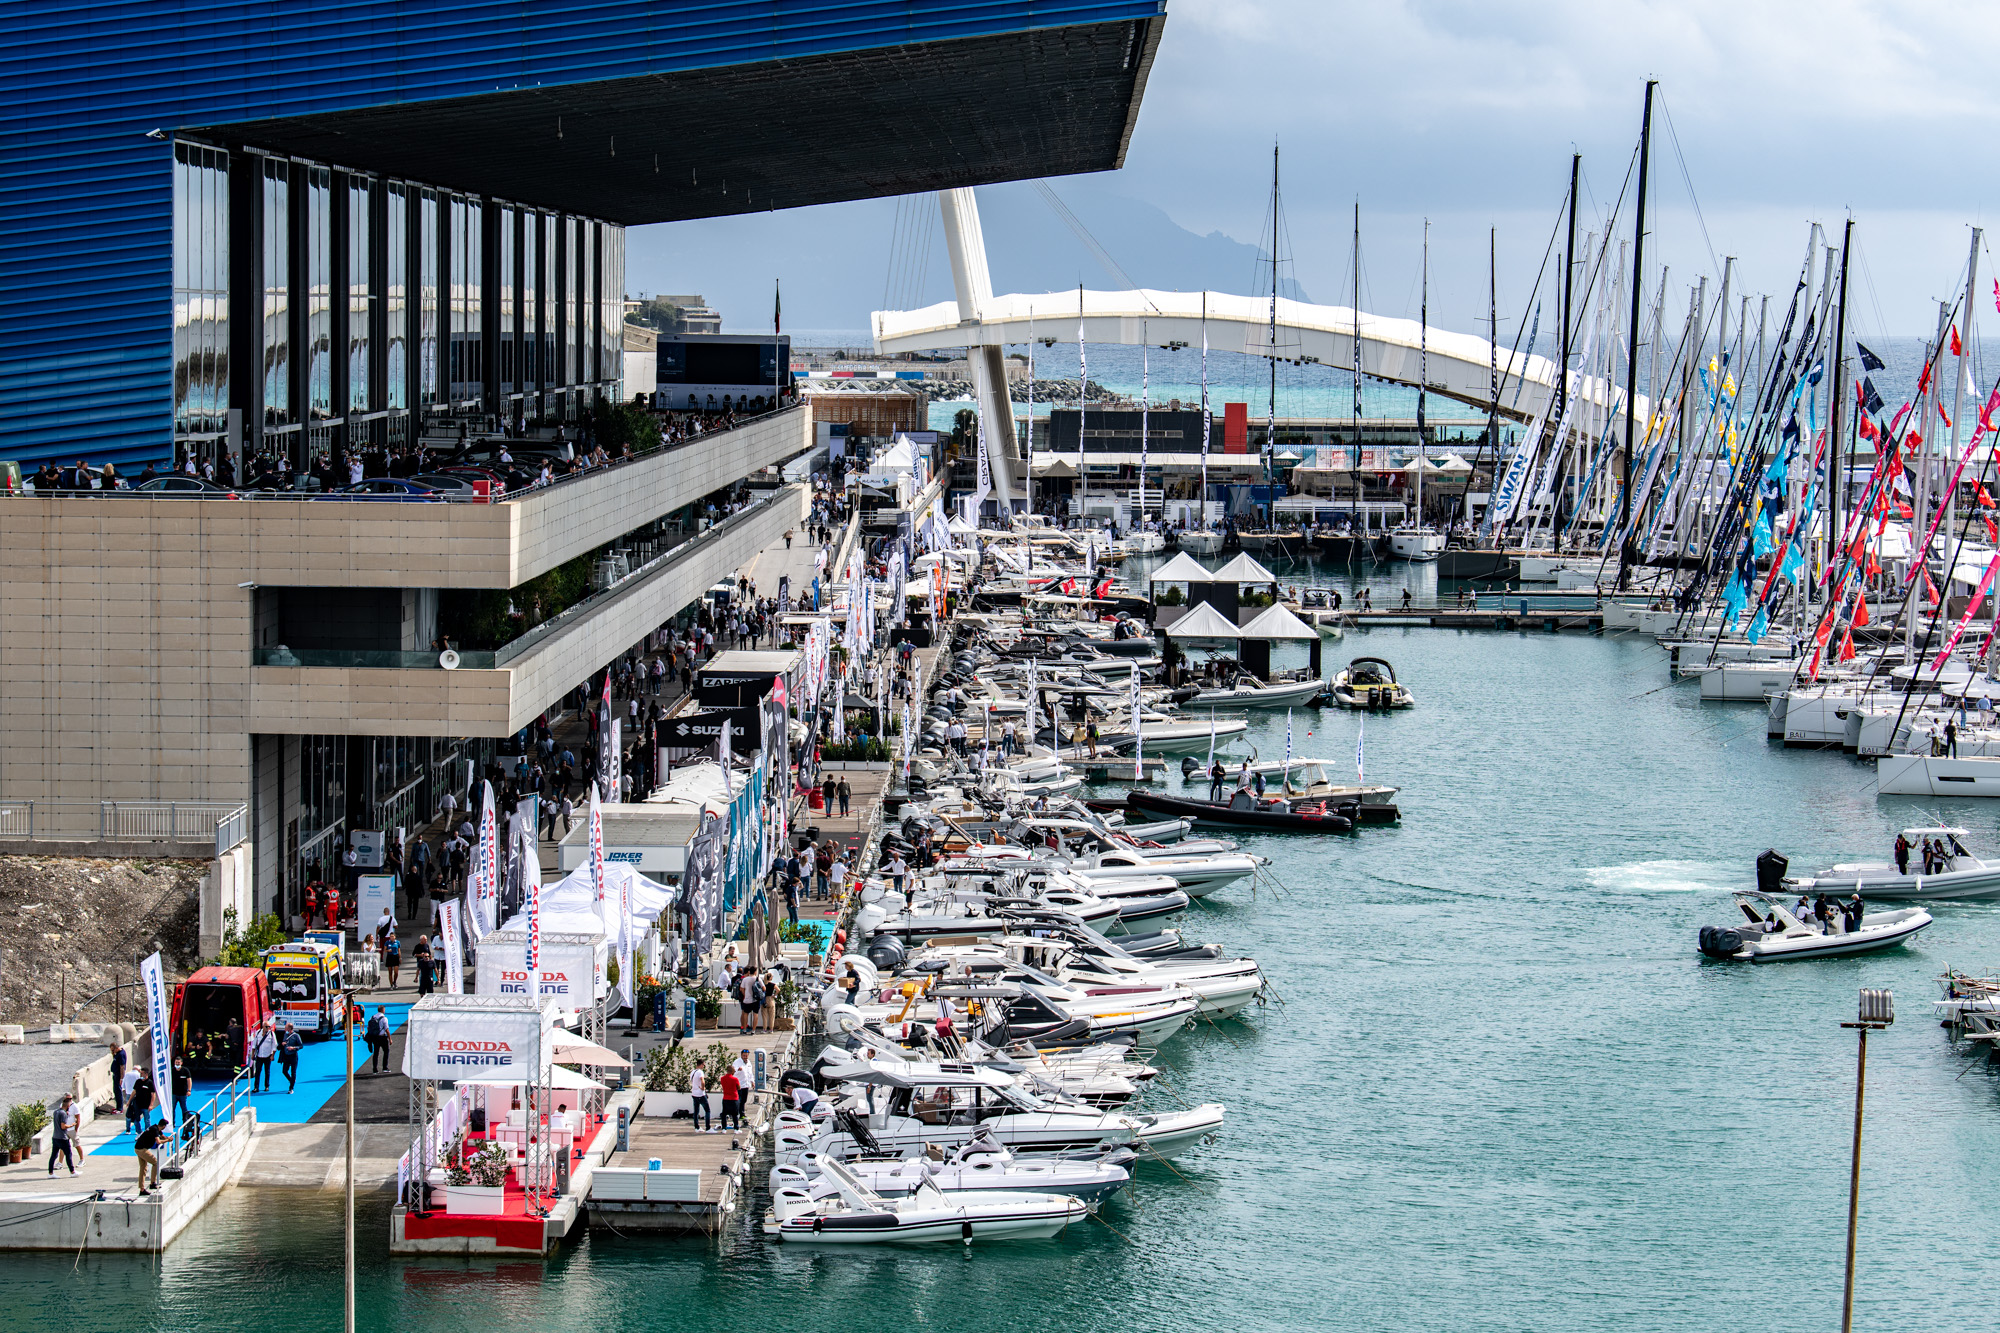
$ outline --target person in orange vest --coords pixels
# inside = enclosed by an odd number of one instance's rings
[[[306,929],[311,929],[319,907],[319,886],[316,881],[307,883],[303,891],[303,916]]]
[[[324,895],[326,927],[330,930],[339,930],[339,917],[342,897],[340,887],[336,884],[326,886]]]

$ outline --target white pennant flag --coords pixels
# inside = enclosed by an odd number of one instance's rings
[[[1365,758],[1364,749],[1365,727],[1365,715],[1358,715],[1357,741],[1355,754],[1357,773],[1357,781],[1365,781]]]
[[[1130,698],[1132,727],[1134,731],[1135,752],[1134,781],[1144,780],[1142,723],[1141,718],[1141,700],[1139,674],[1136,668],[1131,674]]]

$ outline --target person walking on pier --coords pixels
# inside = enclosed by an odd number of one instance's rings
[[[278,1048],[281,1071],[288,1080],[288,1092],[295,1091],[299,1060],[303,1045],[303,1039],[288,1019],[279,1037]]]
[[[730,1130],[732,1123],[739,1132],[743,1129],[742,1104],[742,1084],[733,1068],[723,1074],[719,1084],[722,1098],[722,1130]]]
[[[70,1175],[76,1175],[76,1161],[71,1139],[80,1130],[80,1117],[73,1104],[73,1094],[64,1093],[55,1108],[51,1120],[51,1149],[46,1173],[53,1178],[57,1156],[61,1156]]]
[[[251,1085],[251,1091],[270,1091],[271,1065],[278,1052],[278,1039],[268,1019],[259,1028],[251,1049],[254,1070]]]
[[[705,1068],[698,1062],[690,1072],[690,1120],[695,1132],[714,1132],[713,1117],[707,1091]]]
[[[389,1065],[391,1034],[384,1010],[378,1006],[373,1017],[368,1022],[366,1034],[371,1053],[371,1072],[387,1072]]]
[[[840,815],[846,818],[849,814],[852,791],[849,783],[843,774],[839,780],[836,788],[840,807]]]
[[[433,993],[435,982],[435,959],[429,935],[421,935],[412,955],[417,971],[419,997]]]

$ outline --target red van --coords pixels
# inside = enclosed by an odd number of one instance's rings
[[[261,968],[204,966],[175,988],[172,1005],[173,1056],[186,1060],[189,1070],[197,1076],[228,1076],[250,1063],[248,1040],[271,1015],[267,975]],[[240,1026],[239,1040],[233,1047],[229,1040],[232,1020]]]

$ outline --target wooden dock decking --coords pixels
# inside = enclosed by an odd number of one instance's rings
[[[609,1200],[593,1197],[589,1201],[590,1225],[618,1231],[638,1230],[713,1233],[744,1197],[749,1166],[781,1103],[775,1083],[793,1059],[798,1032],[740,1034],[727,1030],[706,1030],[696,1033],[697,1049],[719,1040],[734,1049],[748,1048],[767,1052],[767,1089],[753,1093],[745,1113],[748,1129],[706,1133],[696,1130],[691,1119],[635,1115],[628,1126],[626,1150],[609,1152],[605,1167],[645,1169],[656,1158],[665,1170],[699,1170],[699,1202]],[[711,1079],[710,1105],[719,1119],[720,1098]]]

